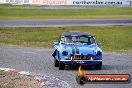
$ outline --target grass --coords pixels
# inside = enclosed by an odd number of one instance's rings
[[[75,31],[90,32],[90,33],[95,35],[97,41],[102,43],[102,47],[104,51],[127,52],[128,52],[132,53],[132,26],[109,26],[107,27],[59,27],[51,28],[53,27],[36,28],[25,28],[27,27],[21,28],[15,28],[1,27],[0,30],[0,45],[18,45],[22,46],[39,47],[48,47],[53,48],[52,42],[54,41],[58,41],[59,37],[60,34],[67,31]]]
[[[45,9],[45,7],[43,6],[37,6],[23,5],[25,6],[19,5],[21,6],[15,5],[0,5],[0,19],[87,19],[85,18],[90,19],[109,19],[114,18],[112,19],[125,18],[132,18],[132,8],[101,8],[97,9],[99,8],[81,9]]]

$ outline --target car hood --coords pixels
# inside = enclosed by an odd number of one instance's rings
[[[71,54],[90,54],[95,55],[96,51],[95,53],[97,46],[96,44],[91,44],[93,45],[64,45],[62,46],[64,50],[63,51],[65,50],[69,52]]]

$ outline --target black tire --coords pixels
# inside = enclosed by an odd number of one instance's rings
[[[64,70],[65,68],[65,64],[63,62],[59,61],[59,70]]]
[[[100,70],[101,70],[102,64],[102,62],[99,63],[99,64],[95,66],[95,69]]]
[[[59,67],[59,62],[55,57],[54,59],[54,65],[55,67]]]

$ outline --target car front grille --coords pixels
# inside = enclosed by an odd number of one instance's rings
[[[85,55],[81,54],[82,55],[78,54],[76,55],[71,55],[72,59],[77,60],[91,60],[91,57],[93,56],[89,55]]]

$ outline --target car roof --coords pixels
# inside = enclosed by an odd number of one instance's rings
[[[85,32],[64,32],[64,34],[63,32],[61,36],[95,36],[90,34],[91,33]]]

